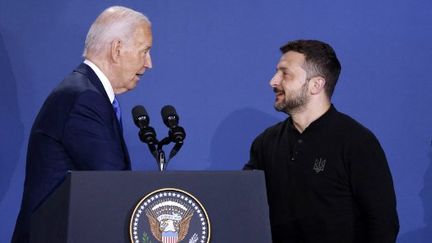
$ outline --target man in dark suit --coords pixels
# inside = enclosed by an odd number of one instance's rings
[[[126,7],[113,6],[102,12],[92,25],[88,33],[85,43],[84,55],[85,61],[63,80],[52,92],[46,100],[34,122],[30,135],[27,154],[26,174],[22,204],[13,236],[12,242],[29,242],[31,214],[43,201],[52,190],[62,181],[69,170],[130,170],[131,166],[127,149],[123,138],[120,109],[116,96],[134,88],[145,70],[152,67],[149,51],[152,45],[152,35],[150,21],[142,14]]]

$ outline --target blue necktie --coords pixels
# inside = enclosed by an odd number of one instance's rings
[[[122,130],[122,123],[121,112],[120,105],[117,99],[116,98],[115,96],[112,104],[114,109],[118,122],[119,120],[120,127]]]

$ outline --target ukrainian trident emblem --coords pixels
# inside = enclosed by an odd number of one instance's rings
[[[315,159],[313,169],[317,174],[323,171],[324,171],[325,166],[326,164],[326,160],[321,158],[317,159]]]

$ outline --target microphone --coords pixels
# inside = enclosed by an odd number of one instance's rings
[[[136,105],[132,110],[132,115],[135,125],[140,128],[139,135],[140,140],[145,143],[149,145],[157,144],[158,142],[156,138],[156,133],[154,129],[150,125],[149,127],[150,119],[147,112],[143,106],[139,105]]]
[[[185,138],[186,136],[185,130],[180,126],[178,125],[179,119],[179,117],[174,107],[170,105],[165,105],[161,110],[161,115],[164,123],[169,129],[169,137],[171,141],[176,143],[176,144],[180,143],[181,144]]]
[[[177,113],[174,107],[170,105],[165,105],[161,110],[161,115],[164,123],[167,127],[171,128],[178,125],[179,118]]]

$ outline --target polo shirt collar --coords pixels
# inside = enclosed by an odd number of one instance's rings
[[[316,127],[320,127],[321,125],[326,123],[330,121],[331,120],[333,116],[337,111],[333,104],[331,104],[330,108],[322,115],[310,124],[303,132],[304,133]],[[293,130],[299,133],[297,129],[294,125],[291,117],[289,117],[287,122],[289,130]]]

